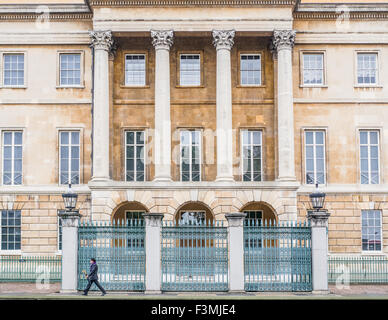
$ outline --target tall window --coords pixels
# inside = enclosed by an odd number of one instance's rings
[[[201,132],[197,130],[185,130],[181,132],[180,142],[181,154],[181,181],[201,181]]]
[[[24,86],[24,54],[3,54],[4,64],[4,69],[3,67],[4,72],[3,76],[4,82],[4,86]]]
[[[61,131],[60,134],[60,184],[80,184],[80,131]]]
[[[240,85],[261,85],[262,82],[261,77],[261,54],[240,54]]]
[[[323,61],[324,57],[323,53],[303,53],[303,84],[308,85],[322,85],[324,82],[324,63]]]
[[[60,218],[58,218],[58,250],[61,251],[62,249],[62,219]]]
[[[362,250],[367,251],[381,251],[382,247],[382,243],[381,210],[362,210]]]
[[[1,210],[1,250],[21,250],[21,210]]]
[[[60,86],[77,86],[81,85],[81,53],[60,53]]]
[[[325,184],[325,144],[324,131],[305,131],[305,160],[306,182],[308,184]]]
[[[262,224],[262,211],[260,210],[250,210],[249,211],[245,211],[243,212],[246,213],[245,221],[246,220],[248,224],[248,226],[261,226]],[[255,248],[261,248],[262,246],[262,240],[261,236],[257,236],[256,238],[245,239],[245,247],[254,249]]]
[[[139,248],[144,248],[144,239],[141,235],[140,238],[135,232],[131,234],[131,235],[127,240],[127,246],[128,248],[132,248],[132,250]],[[126,211],[125,215],[126,219],[126,224],[129,226],[133,225],[134,221],[136,224],[136,219],[138,223],[139,222],[141,221],[138,221],[144,219],[142,215],[146,212],[144,211]]]
[[[3,134],[3,185],[18,185],[22,184],[22,131],[4,131]]]
[[[379,136],[378,131],[366,131],[362,130],[360,133],[360,150],[361,184],[379,184]]]
[[[130,86],[146,86],[146,69],[145,54],[126,54],[125,57],[125,85]]]
[[[243,165],[242,167],[243,181],[262,181],[262,132],[260,131],[242,130],[242,157]]]
[[[363,85],[372,85],[377,84],[377,53],[358,53],[357,56],[357,83]]]
[[[145,144],[144,131],[127,131],[125,140],[126,142],[126,165],[125,169],[126,175],[126,181],[145,181]]]
[[[201,69],[200,54],[180,54],[180,86],[197,86],[201,85]]]

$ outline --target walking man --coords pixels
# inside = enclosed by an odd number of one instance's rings
[[[88,284],[84,291],[83,295],[87,295],[90,288],[93,283],[95,283],[97,287],[101,290],[102,294],[101,293],[102,296],[106,295],[106,291],[104,289],[100,284],[98,281],[98,267],[94,258],[91,258],[90,261],[90,273],[86,276],[88,280]]]

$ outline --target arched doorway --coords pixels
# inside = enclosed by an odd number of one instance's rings
[[[124,202],[120,204],[113,210],[112,215],[112,220],[115,224],[128,225],[131,221],[142,220],[144,219],[143,214],[148,212],[148,210],[145,206],[138,202],[133,201],[131,202]]]
[[[268,204],[264,202],[251,202],[244,206],[240,211],[246,214],[246,221],[250,222],[257,225],[272,224],[276,223],[278,220],[275,210]]]
[[[175,221],[177,225],[204,225],[204,224],[208,225],[213,223],[214,219],[213,214],[210,208],[205,204],[201,202],[188,202],[179,207],[176,212],[175,217]]]

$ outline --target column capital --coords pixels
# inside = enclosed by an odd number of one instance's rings
[[[173,44],[173,37],[174,35],[173,30],[151,30],[152,45],[157,49],[165,49],[169,50],[170,48]]]
[[[160,213],[147,213],[143,214],[143,218],[144,216],[146,226],[157,227],[161,227],[162,223],[162,220],[164,216],[164,214]]]
[[[78,210],[70,211],[62,210],[58,210],[57,214],[60,219],[61,217],[62,223],[62,227],[78,227],[79,225],[79,220],[81,216]]]
[[[295,30],[274,30],[272,41],[272,45],[274,49],[274,50],[278,51],[284,49],[292,49],[294,45],[295,40],[296,32]]]
[[[227,219],[229,227],[243,227],[245,216],[246,218],[246,213],[236,212],[238,213],[231,213],[225,214],[225,218]]]
[[[328,219],[330,215],[330,213],[326,210],[322,210],[318,211],[313,211],[308,213],[308,216],[307,216],[311,224],[311,227],[327,227]]]
[[[93,30],[88,32],[91,39],[90,47],[92,47],[97,50],[104,50],[109,52],[112,48],[113,42],[114,42],[112,34],[113,33],[109,30],[103,31],[95,31]]]
[[[213,30],[212,32],[213,40],[213,44],[216,48],[217,50],[220,49],[224,49],[231,50],[234,44],[235,30]]]

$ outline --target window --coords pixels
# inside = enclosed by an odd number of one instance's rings
[[[126,159],[125,163],[126,181],[144,181],[145,179],[145,131],[127,131],[125,140],[126,146]]]
[[[130,86],[146,86],[146,65],[145,54],[125,54],[125,85]]]
[[[201,132],[197,130],[185,130],[181,132],[180,136],[181,159],[181,181],[200,181],[201,179]]]
[[[1,250],[21,250],[21,210],[1,210]]]
[[[242,167],[243,181],[262,181],[262,131],[244,130],[242,132],[242,159],[243,163]]]
[[[305,161],[306,183],[309,184],[325,184],[325,135],[324,131],[305,131]]]
[[[58,250],[61,251],[62,249],[62,219],[58,217]]]
[[[200,54],[180,54],[180,86],[197,86],[201,85],[201,67]]]
[[[358,53],[357,56],[357,84],[362,85],[373,85],[377,84],[377,53]]]
[[[206,215],[204,211],[181,211],[180,216],[178,223],[180,225],[198,225],[205,224],[205,221]]]
[[[60,86],[81,86],[81,53],[60,53]]]
[[[262,211],[260,210],[250,210],[248,211],[244,211],[242,212],[246,214],[245,220],[250,221],[251,223],[251,221],[257,225],[261,226],[262,218]]]
[[[362,130],[360,133],[360,150],[361,184],[379,184],[379,136],[378,131],[369,131]]]
[[[22,185],[22,131],[4,131],[3,134],[3,184],[6,185]]]
[[[262,210],[258,210],[254,211],[250,210],[249,211],[245,211],[243,212],[247,214],[246,215],[245,219],[248,226],[257,227],[255,226],[259,227],[262,226]],[[259,235],[255,238],[245,239],[245,247],[248,248],[261,248],[262,246],[262,240],[260,235]]]
[[[240,85],[250,85],[257,86],[262,84],[261,76],[261,54],[240,54]]]
[[[324,85],[324,63],[323,61],[324,57],[323,53],[303,53],[303,85]]]
[[[126,222],[127,226],[140,225],[139,222],[144,219],[142,215],[146,212],[144,211],[126,211],[125,215],[126,219]],[[140,238],[134,231],[129,238],[127,240],[127,248],[137,249],[138,248],[144,248],[144,236],[143,238],[140,234]]]
[[[60,184],[80,184],[80,131],[61,131],[60,134]]]
[[[381,251],[382,247],[381,240],[382,240],[381,233],[382,235],[381,228],[381,210],[362,210],[362,251]]]
[[[24,53],[13,53],[11,54],[3,54],[4,65],[3,67],[4,73],[3,77],[4,81],[4,86],[12,86],[10,87],[24,86],[24,66],[25,68],[24,59]]]

